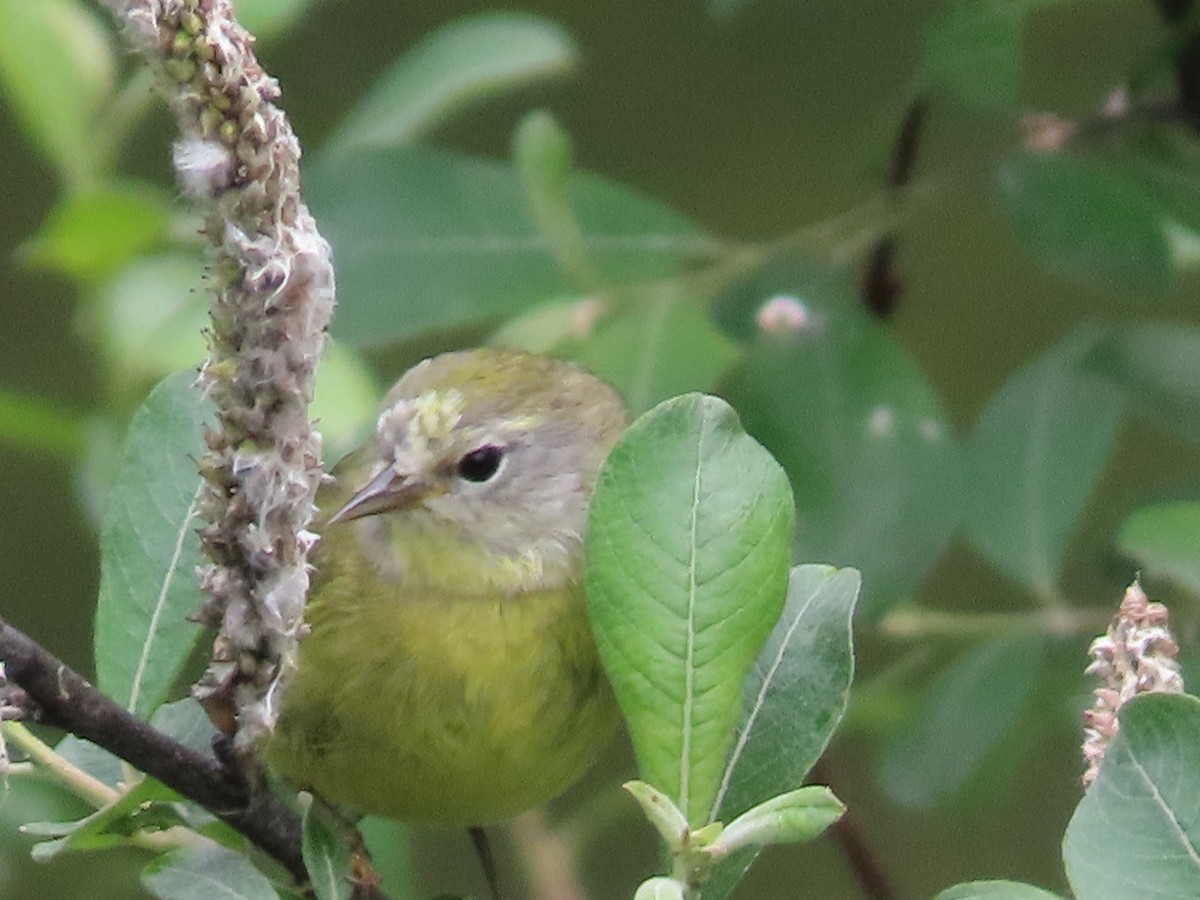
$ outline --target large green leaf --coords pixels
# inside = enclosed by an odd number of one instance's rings
[[[1123,552],[1133,557],[1151,575],[1171,579],[1195,593],[1200,593],[1200,512],[1200,501],[1175,501],[1141,508],[1129,516],[1121,525],[1118,534],[1118,545]]]
[[[910,807],[927,807],[948,800],[978,768],[1018,719],[1036,686],[1042,663],[1041,639],[1019,636],[993,640],[968,651],[927,686],[916,710],[889,739],[880,761],[880,777],[883,789],[893,800]]]
[[[775,454],[790,475],[798,508],[797,556],[801,559],[855,567],[863,573],[864,595],[859,607],[875,615],[912,589],[944,548],[960,522],[960,453],[937,395],[910,355],[883,329],[840,298],[845,287],[818,285],[818,293],[800,290],[812,325],[791,335],[760,335],[750,344],[724,390],[740,411],[747,428]]]
[[[577,50],[568,35],[554,23],[529,13],[499,12],[468,17],[443,25],[406,52],[378,79],[368,94],[350,112],[330,140],[329,146],[408,144],[471,103],[545,79],[561,77],[574,69],[578,62]]]
[[[1164,208],[1118,163],[1057,153],[1027,153],[1007,161],[997,174],[999,189],[1017,233],[1035,257],[1048,269],[1065,276],[1093,281],[1100,280],[1155,294],[1165,293],[1175,282],[1173,251]]]
[[[115,66],[113,50],[107,34],[94,11],[76,0],[0,0],[0,87],[24,129],[69,182],[80,183],[93,174],[96,140],[95,127],[97,112],[113,89]]]
[[[798,788],[825,748],[846,709],[852,676],[851,619],[861,580],[857,571],[812,564],[792,568],[784,611],[758,657],[745,684],[742,715],[737,738],[726,764],[720,792],[714,804],[714,820],[728,823],[752,807]],[[720,864],[704,887],[705,900],[719,900],[730,893],[758,851],[741,851]]]
[[[1196,753],[1200,743],[1200,700],[1192,696],[1159,694],[1136,698],[1121,709],[1119,732],[1109,747],[1098,777],[1083,798],[1068,825],[1062,849],[1068,880],[1077,900],[1158,900],[1200,896],[1200,803],[1200,767]]]
[[[1111,453],[1125,406],[1121,393],[1110,384],[1080,369],[1079,361],[1096,340],[1097,332],[1089,328],[1075,333],[1017,371],[994,396],[977,421],[967,441],[967,465],[971,502],[967,505],[966,528],[972,543],[1003,571],[1045,597],[1052,597],[1071,533]]]
[[[432,329],[488,323],[570,294],[572,285],[559,269],[547,240],[539,233],[527,209],[519,178],[510,166],[427,149],[369,147],[324,154],[307,173],[308,197],[338,260],[339,310],[333,333],[354,344],[385,344]],[[605,285],[675,274],[692,255],[713,245],[690,222],[662,205],[591,175],[573,174],[569,191],[589,254]]]
[[[785,599],[793,507],[786,477],[770,455],[742,430],[732,409],[716,398],[688,395],[662,403],[636,421],[613,449],[601,473],[589,512],[586,577],[590,610],[600,652],[625,715],[643,776],[674,800],[695,827],[708,821],[741,710],[743,683],[764,640],[776,622]]]
[[[203,449],[202,425],[210,410],[193,383],[195,374],[184,372],[167,378],[154,390],[131,420],[118,471],[108,497],[101,534],[101,575],[95,627],[95,652],[98,687],[139,716],[149,714],[166,698],[167,692],[201,631],[185,619],[199,607],[202,597],[193,571],[202,561],[194,516],[202,482],[194,464]]]

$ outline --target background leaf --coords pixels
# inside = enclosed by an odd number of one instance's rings
[[[785,475],[766,451],[743,432],[731,408],[716,398],[688,395],[663,403],[636,421],[613,449],[601,473],[589,512],[586,565],[589,607],[601,655],[625,715],[643,777],[674,799],[694,827],[707,822],[740,711],[743,681],[783,605],[786,588],[788,548],[793,509]]]
[[[765,444],[787,470],[796,498],[798,521],[795,553],[799,559],[859,568],[865,585],[859,610],[875,616],[912,589],[945,548],[960,521],[960,453],[937,395],[909,354],[887,332],[853,307],[845,285],[817,284],[814,292],[799,285],[793,293],[807,304],[812,325],[791,335],[760,336],[747,347],[741,361],[724,384],[723,392],[741,412],[748,431]],[[759,292],[760,303],[775,291]]]
[[[1061,275],[1093,281],[1099,279],[1161,296],[1173,285],[1175,277],[1171,243],[1166,229],[1164,211],[1117,163],[1059,153],[1028,153],[1014,158],[997,170],[997,184],[1018,235],[1041,264]]]
[[[1070,536],[1112,452],[1125,405],[1121,393],[1101,379],[1082,370],[1078,362],[1096,340],[1099,331],[1083,328],[1017,371],[993,397],[976,422],[966,443],[969,499],[965,524],[972,544],[1003,571],[1045,597],[1052,597]]]
[[[97,683],[104,692],[139,715],[146,715],[161,703],[201,630],[185,618],[198,608],[202,598],[193,571],[202,561],[193,516],[201,482],[194,463],[202,451],[202,425],[210,409],[192,385],[195,373],[183,372],[167,378],[153,391],[131,421],[117,475],[107,501],[101,536],[101,576],[95,628]]]
[[[333,333],[350,344],[373,345],[392,343],[430,329],[485,324],[567,295],[571,288],[529,215],[518,176],[507,165],[426,149],[361,148],[322,155],[306,176],[308,198],[337,256],[340,306]],[[582,228],[586,245],[606,285],[664,276],[678,272],[687,259],[712,244],[689,222],[663,205],[591,175],[572,175],[569,193]]]
[[[879,775],[882,787],[893,800],[908,807],[928,807],[948,800],[976,770],[1018,720],[1037,683],[1042,664],[1042,641],[1036,637],[1017,636],[992,640],[969,650],[928,685],[913,712],[889,739],[880,758]]]
[[[1196,593],[1200,593],[1200,556],[1196,553],[1200,544],[1200,501],[1178,501],[1145,507],[1135,511],[1120,526],[1117,541],[1121,550],[1138,561],[1151,575],[1167,578]]]
[[[1021,50],[1024,4],[1018,0],[963,0],[952,5],[950,12],[931,26],[925,36],[922,73],[926,79],[947,86],[967,103],[984,107],[1000,107],[1013,103],[1017,98],[1021,74]]]
[[[1147,415],[1194,444],[1200,444],[1200,328],[1156,323],[1139,323],[1112,329],[1099,338],[1082,360],[1087,372],[1107,381],[1127,395],[1130,409],[1140,415]]]
[[[68,183],[79,184],[92,174],[97,112],[113,90],[115,66],[112,45],[94,10],[75,0],[0,0],[0,85],[12,110],[42,152],[53,162]]]
[[[81,415],[48,400],[0,390],[0,442],[40,453],[72,458],[81,454],[85,446],[84,423]]]
[[[634,309],[601,323],[594,335],[576,345],[562,348],[572,357],[611,384],[621,393],[632,413],[637,415],[669,397],[688,392],[710,390],[740,354],[738,348],[714,326],[692,298],[658,294],[647,295]]]
[[[37,233],[22,249],[28,260],[36,264],[55,269],[81,280],[99,281],[153,244],[166,230],[170,211],[170,203],[156,192],[141,185],[108,184],[64,197],[51,212]]]
[[[1078,900],[1124,900],[1133,896],[1147,900],[1194,896],[1200,883],[1200,804],[1200,770],[1195,749],[1200,746],[1200,700],[1192,696],[1159,694],[1135,698],[1120,710],[1120,730],[1109,748],[1097,779],[1081,800],[1068,826],[1063,845],[1063,857],[1071,887]]]
[[[409,144],[463,108],[492,96],[536,82],[565,76],[579,64],[575,44],[560,27],[546,19],[525,13],[499,12],[472,16],[445,24],[400,56],[342,122],[327,147]]]
[[[274,37],[293,25],[302,18],[305,12],[312,4],[314,0],[233,0],[239,22],[260,40]]]
[[[111,356],[114,368],[127,380],[138,385],[156,382],[168,373],[200,364],[207,354],[202,330],[208,326],[207,308],[202,285],[203,264],[199,253],[177,252],[141,256],[119,270],[100,290],[93,306],[84,310],[89,326],[94,326],[100,334],[103,346]]]

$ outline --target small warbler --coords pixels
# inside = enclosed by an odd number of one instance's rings
[[[512,350],[481,349],[442,354],[405,372],[385,398],[375,439],[343,460],[318,496],[320,541],[314,553],[315,576],[305,614],[311,631],[300,643],[298,666],[284,688],[277,730],[266,751],[274,768],[329,802],[369,813],[416,822],[477,826],[502,820],[560,794],[591,766],[613,732],[619,714],[597,656],[585,608],[581,561],[586,509],[601,463],[626,424],[622,402],[609,386],[573,364]]]

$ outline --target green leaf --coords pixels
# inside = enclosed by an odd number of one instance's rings
[[[1015,103],[1020,86],[1022,33],[1025,8],[1019,0],[966,0],[955,4],[949,13],[927,30],[925,37],[923,74],[926,79],[947,86],[968,104],[989,108],[1009,106]]]
[[[770,799],[748,810],[726,826],[711,849],[723,855],[751,847],[758,848],[779,844],[806,842],[820,835],[844,813],[844,806],[827,787],[814,785],[800,788]]]
[[[798,513],[797,558],[859,568],[866,588],[858,610],[874,616],[911,591],[942,552],[958,526],[961,517],[960,454],[939,399],[920,368],[892,336],[842,299],[843,286],[816,294],[801,291],[812,325],[791,335],[759,335],[743,353],[742,362],[725,384],[725,393],[741,412],[748,431],[762,441],[785,466],[795,492]]]
[[[35,452],[73,459],[82,454],[85,448],[84,423],[81,415],[42,398],[32,397],[0,390],[0,442]]]
[[[193,385],[195,374],[184,372],[167,378],[155,389],[132,418],[117,475],[109,493],[101,533],[101,575],[95,627],[95,650],[98,687],[136,714],[145,716],[162,702],[201,631],[185,619],[198,608],[202,598],[193,572],[202,561],[193,518],[202,483],[194,465],[202,450],[202,425],[210,409]]]
[[[568,35],[557,24],[527,13],[497,12],[456,20],[437,29],[404,53],[379,79],[338,128],[328,146],[342,149],[359,145],[397,145],[411,143],[468,106],[490,97],[520,89],[530,84],[563,77],[578,66],[578,51]]]
[[[627,721],[643,778],[673,798],[693,826],[706,824],[740,712],[743,682],[766,637],[777,620],[785,599],[793,506],[785,474],[762,447],[743,432],[732,409],[716,398],[687,394],[661,404],[635,421],[607,458],[591,502],[587,535],[586,578],[589,607],[601,656]]]
[[[363,148],[322,155],[306,176],[308,198],[337,256],[340,306],[333,333],[347,342],[360,345],[388,344],[432,329],[487,324],[568,294],[571,286],[530,216],[519,178],[510,166],[426,149]],[[677,274],[689,257],[713,246],[694,226],[666,207],[595,177],[577,173],[571,177],[569,195],[580,222],[589,255],[605,285]]]
[[[156,241],[167,227],[170,210],[167,201],[143,184],[129,185],[110,184],[63,197],[50,213],[35,236],[21,249],[30,262],[60,271],[81,281],[99,282]]]
[[[785,609],[757,659],[744,686],[743,706],[737,739],[726,764],[721,789],[714,806],[713,819],[728,822],[753,807],[799,787],[827,745],[847,706],[853,670],[851,620],[861,581],[858,571],[806,564],[791,570]]]
[[[988,880],[960,884],[942,891],[937,894],[934,900],[1062,900],[1061,896],[1037,887],[1023,883],[1001,880]]]
[[[150,720],[150,724],[179,743],[203,755],[211,755],[213,741],[217,734],[216,730],[203,708],[195,699],[189,697],[178,701],[164,704],[156,709]]]
[[[668,288],[647,297],[631,311],[602,323],[593,336],[565,349],[567,354],[613,385],[624,397],[629,408],[635,415],[670,397],[692,391],[710,390],[738,357],[739,351],[736,345],[717,330],[693,298],[678,295],[674,289]]]
[[[568,192],[570,176],[573,170],[573,147],[569,136],[548,111],[538,110],[526,115],[517,128],[513,141],[513,161],[525,191],[528,209],[540,235],[546,242],[560,268],[580,290],[588,291],[599,287],[597,274]]]
[[[1200,877],[1200,808],[1195,800],[1200,794],[1200,770],[1195,749],[1200,746],[1200,699],[1186,695],[1153,694],[1135,698],[1121,709],[1119,731],[1110,745],[1098,777],[1079,804],[1067,828],[1062,850],[1068,879],[1077,900],[1152,900],[1196,896]]]
[[[1128,396],[1130,409],[1139,414],[1147,414],[1194,444],[1200,443],[1200,330],[1194,327],[1152,324],[1131,324],[1109,331],[1084,358],[1083,366],[1088,372],[1113,384]]]
[[[1043,596],[1053,596],[1070,536],[1112,452],[1125,406],[1121,393],[1099,378],[1081,370],[1079,361],[1096,340],[1097,331],[1083,328],[1017,371],[994,396],[979,417],[966,443],[968,475],[972,501],[967,507],[966,529],[973,545],[1001,570]]]
[[[115,802],[80,820],[68,823],[30,823],[23,827],[29,834],[60,837],[58,840],[38,844],[31,850],[36,861],[45,861],[65,851],[85,851],[102,849],[131,844],[131,835],[140,830],[156,831],[173,827],[181,823],[180,817],[169,804],[181,799],[180,795],[154,779],[146,778],[125,793]]]
[[[309,7],[313,4],[313,0],[233,0],[238,20],[250,33],[260,40],[271,38],[284,32],[303,17]]]
[[[894,801],[909,807],[928,807],[948,800],[978,768],[1017,721],[1037,684],[1042,665],[1042,643],[1040,638],[1017,636],[992,640],[969,650],[928,685],[915,711],[888,740],[880,762],[879,775],[883,789]]]
[[[93,173],[96,116],[113,90],[115,62],[107,32],[91,8],[75,0],[0,0],[0,87],[19,122],[68,183],[80,183]]]
[[[1200,544],[1200,501],[1175,501],[1141,508],[1128,517],[1120,527],[1117,540],[1120,550],[1136,559],[1151,575],[1168,578],[1193,592],[1200,593],[1200,555],[1196,552]]]
[[[326,342],[324,355],[317,369],[313,401],[309,411],[322,435],[325,459],[335,460],[356,447],[373,425],[375,414],[382,394],[369,368],[359,355],[350,348],[331,340]]]
[[[96,329],[114,367],[129,380],[137,383],[158,381],[167,374],[202,362],[206,353],[203,331],[208,325],[207,306],[201,278],[203,263],[199,254],[173,253],[139,257],[118,272],[100,294],[95,308],[89,311],[96,319]]]
[[[1043,266],[1060,275],[1092,282],[1099,280],[1157,295],[1165,294],[1175,282],[1172,244],[1167,231],[1164,210],[1120,164],[1062,154],[1026,154],[1013,158],[1000,167],[997,176],[998,187],[1016,232]]]
[[[216,845],[200,845],[175,849],[157,858],[143,870],[142,884],[151,895],[163,900],[279,900],[269,879],[255,868],[244,855]]]
[[[352,893],[351,851],[348,836],[349,826],[343,822],[333,822],[334,813],[319,803],[310,795],[302,795],[303,815],[302,854],[312,889],[318,900],[349,900]]]

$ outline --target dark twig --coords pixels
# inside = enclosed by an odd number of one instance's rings
[[[903,292],[903,283],[896,271],[895,262],[898,238],[892,229],[880,237],[867,256],[860,282],[860,297],[866,309],[878,319],[887,319],[893,314]],[[910,104],[894,140],[885,184],[894,203],[902,199],[912,180],[918,156],[928,105],[926,98],[920,96]]]
[[[883,869],[864,836],[858,820],[848,808],[831,828],[832,835],[838,843],[851,870],[864,895],[872,900],[893,900],[897,895],[889,877]],[[811,778],[817,783],[829,784],[832,788],[828,765],[822,760],[814,768]]]
[[[90,685],[85,679],[18,629],[0,620],[0,655],[9,682],[18,685],[53,723],[109,751],[204,807],[243,835],[285,868],[298,886],[309,882],[301,851],[301,822],[296,813],[263,787],[253,785],[215,759],[185,747],[134,716]],[[374,893],[375,900],[384,900],[381,894]]]
[[[486,880],[491,900],[501,900],[501,895],[499,890],[498,871],[486,830],[480,826],[472,826],[468,830]]]

